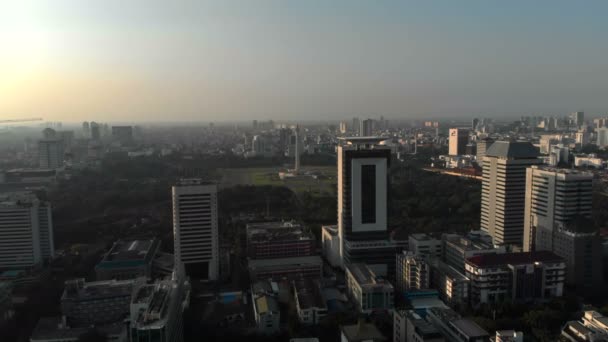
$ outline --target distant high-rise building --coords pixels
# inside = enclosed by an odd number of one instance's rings
[[[63,140],[56,138],[51,138],[47,139],[43,139],[39,140],[38,145],[39,167],[43,169],[57,169],[63,167],[64,157],[64,149]]]
[[[517,142],[497,141],[487,150],[483,162],[482,198],[481,209],[481,229],[491,235],[495,244],[499,245],[506,244],[521,245],[523,241],[524,225],[525,190],[526,186],[526,168],[532,165],[540,164],[536,148],[529,142]]]
[[[347,122],[343,121],[341,122],[340,123],[339,129],[341,134],[345,134],[346,133],[348,129],[347,124]]]
[[[69,149],[72,147],[74,138],[74,132],[72,131],[62,131],[58,132],[58,134],[59,138],[63,141],[63,144],[65,149]]]
[[[491,146],[494,141],[492,138],[486,137],[487,138],[480,139],[477,143],[476,157],[479,164],[482,165],[483,163],[483,158],[485,157],[487,149]]]
[[[588,293],[599,290],[603,284],[601,242],[597,237],[597,230],[591,220],[593,191],[593,174],[569,169],[562,169],[534,166],[527,169],[524,246],[524,251],[551,251],[565,260],[567,268],[567,283]]]
[[[581,127],[584,123],[584,112],[580,111],[578,112],[573,112],[571,115],[570,119],[573,125],[577,127],[577,128]]]
[[[360,121],[359,137],[368,137],[372,136],[374,127],[374,120],[372,119],[368,119]]]
[[[449,128],[449,155],[455,156],[458,155],[464,155],[466,152],[466,147],[468,143],[469,137],[469,130],[460,128]]]
[[[300,145],[302,145],[302,143],[300,135],[300,130],[299,125],[296,127],[294,131],[295,135],[296,152],[297,152],[294,157],[295,157],[294,164],[294,168],[295,172],[298,172],[300,168],[300,160],[302,148]]]
[[[257,129],[258,127],[258,120],[253,120],[252,125],[253,129]]]
[[[608,127],[604,127],[596,129],[597,137],[597,146],[603,148],[607,146],[608,146]]]
[[[6,193],[0,195],[0,269],[21,269],[31,267],[51,258],[54,254],[53,224],[51,213],[51,207],[48,202],[40,201],[34,194],[26,192]]]
[[[90,136],[92,140],[97,140],[97,141],[101,139],[101,128],[99,124],[95,122],[91,122],[90,125]]]
[[[201,179],[184,179],[172,188],[174,244],[174,251],[176,262],[184,262],[186,274],[191,277],[212,280],[218,279],[219,273],[219,250],[217,192],[217,185],[204,183]]]
[[[472,121],[472,130],[474,131],[476,130],[479,123],[479,119],[478,118],[474,118]]]
[[[83,121],[82,128],[83,135],[86,139],[87,138],[90,136],[90,126],[89,122],[85,121],[84,123]]]
[[[351,130],[355,131],[359,129],[360,125],[360,119],[356,117],[355,116],[352,120],[352,128]],[[354,134],[356,134],[355,132]]]

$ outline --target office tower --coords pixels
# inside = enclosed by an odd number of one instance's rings
[[[591,220],[593,191],[593,174],[569,169],[559,169],[548,167],[532,167],[527,170],[524,247],[524,251],[551,251],[566,260],[567,274],[566,282],[580,290],[590,293],[599,289],[603,286],[602,271],[602,260],[601,243],[597,236],[597,230]]]
[[[476,130],[479,123],[479,119],[478,118],[474,118],[473,120],[472,118],[472,130],[474,131]]]
[[[488,149],[483,161],[483,170],[481,216],[481,229],[491,235],[494,243],[498,245],[509,244],[521,245],[523,241],[526,176],[526,168],[540,163],[536,149],[530,142],[517,142],[497,141]]]
[[[566,264],[562,258],[549,251],[530,252],[497,254],[484,254],[469,258],[465,264],[466,277],[470,279],[471,289],[471,303],[476,305],[484,303],[499,303],[507,300],[514,301],[530,301],[543,300],[563,296]]]
[[[90,125],[90,136],[92,140],[97,140],[97,141],[101,139],[101,128],[99,124],[95,122],[91,122]]]
[[[129,145],[133,143],[133,130],[132,126],[112,126],[112,137],[114,142],[118,142],[122,145]]]
[[[378,144],[384,139],[375,137],[356,137],[352,138],[344,138],[338,148],[338,234],[340,238],[340,256],[343,266],[357,259],[363,262],[375,263],[368,259],[370,250],[363,248],[355,250],[354,246],[357,242],[386,241],[387,237],[387,189],[388,177],[387,172],[390,161],[390,147]]]
[[[574,126],[578,127],[577,128],[582,126],[584,123],[584,112],[580,111],[579,112],[575,112],[571,113],[570,118],[570,120]]]
[[[174,251],[176,262],[184,262],[186,273],[190,277],[208,280],[216,280],[219,275],[219,262],[218,258],[219,252],[217,193],[217,185],[205,183],[200,179],[184,179],[172,188],[173,221],[174,239]]]
[[[89,122],[85,121],[82,125],[83,136],[86,138],[90,136],[90,126]]]
[[[352,131],[356,131],[360,129],[360,119],[356,117],[355,116],[352,120]]]
[[[258,120],[253,120],[252,123],[252,127],[253,129],[257,129],[258,127]]]
[[[39,140],[38,145],[39,167],[43,169],[57,169],[63,167],[64,157],[64,149],[63,140],[56,138],[45,139]]]
[[[579,130],[581,131],[576,132],[575,137],[576,144],[580,145],[580,147],[587,145],[590,141],[590,133],[584,130]]]
[[[596,145],[601,148],[608,146],[608,127],[604,127],[596,129],[597,138]]]
[[[359,137],[368,137],[372,136],[374,127],[374,120],[372,119],[368,119],[360,121]]]
[[[466,152],[466,145],[468,144],[469,136],[469,132],[467,129],[457,128],[449,128],[449,155],[455,156],[458,155],[464,155]]]
[[[21,269],[31,267],[51,258],[54,254],[53,227],[50,204],[39,200],[34,194],[25,192],[0,194],[0,269]]]
[[[300,167],[300,157],[302,149],[301,145],[302,145],[300,134],[300,130],[299,126],[296,126],[295,131],[295,142],[296,146],[295,150],[296,150],[294,165],[294,169],[296,173],[299,171]]]

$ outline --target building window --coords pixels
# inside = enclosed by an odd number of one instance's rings
[[[376,165],[361,165],[361,211],[362,223],[364,224],[376,222]]]

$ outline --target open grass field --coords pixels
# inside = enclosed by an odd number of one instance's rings
[[[279,167],[269,168],[244,168],[224,169],[220,170],[221,178],[221,187],[231,187],[237,185],[251,185],[262,186],[266,185],[275,186],[285,186],[296,192],[305,192],[307,191],[319,193],[325,192],[334,193],[336,190],[336,167],[331,166],[327,167],[322,166],[320,167],[303,167],[299,176],[282,180],[278,176],[279,171],[284,169]],[[311,176],[316,175],[316,179]]]

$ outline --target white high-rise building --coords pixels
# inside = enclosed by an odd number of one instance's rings
[[[34,194],[27,192],[10,193],[0,194],[0,269],[29,268],[51,258],[54,254],[53,228],[50,204],[39,200]]]
[[[602,148],[608,146],[608,127],[604,127],[596,129],[597,139],[596,143],[598,147]]]
[[[176,185],[172,187],[174,246],[174,250],[176,262],[183,261],[187,276],[208,280],[217,280],[219,275],[219,250],[217,194],[217,185],[206,183],[199,179],[183,179]]]
[[[541,163],[536,149],[530,142],[517,142],[495,141],[487,151],[483,161],[482,199],[481,208],[481,229],[492,236],[493,242],[497,245],[510,244],[521,245],[523,241],[526,179],[526,167]]]
[[[466,154],[466,146],[469,141],[469,130],[460,128],[450,128],[449,133],[449,155],[453,156],[462,155]]]

